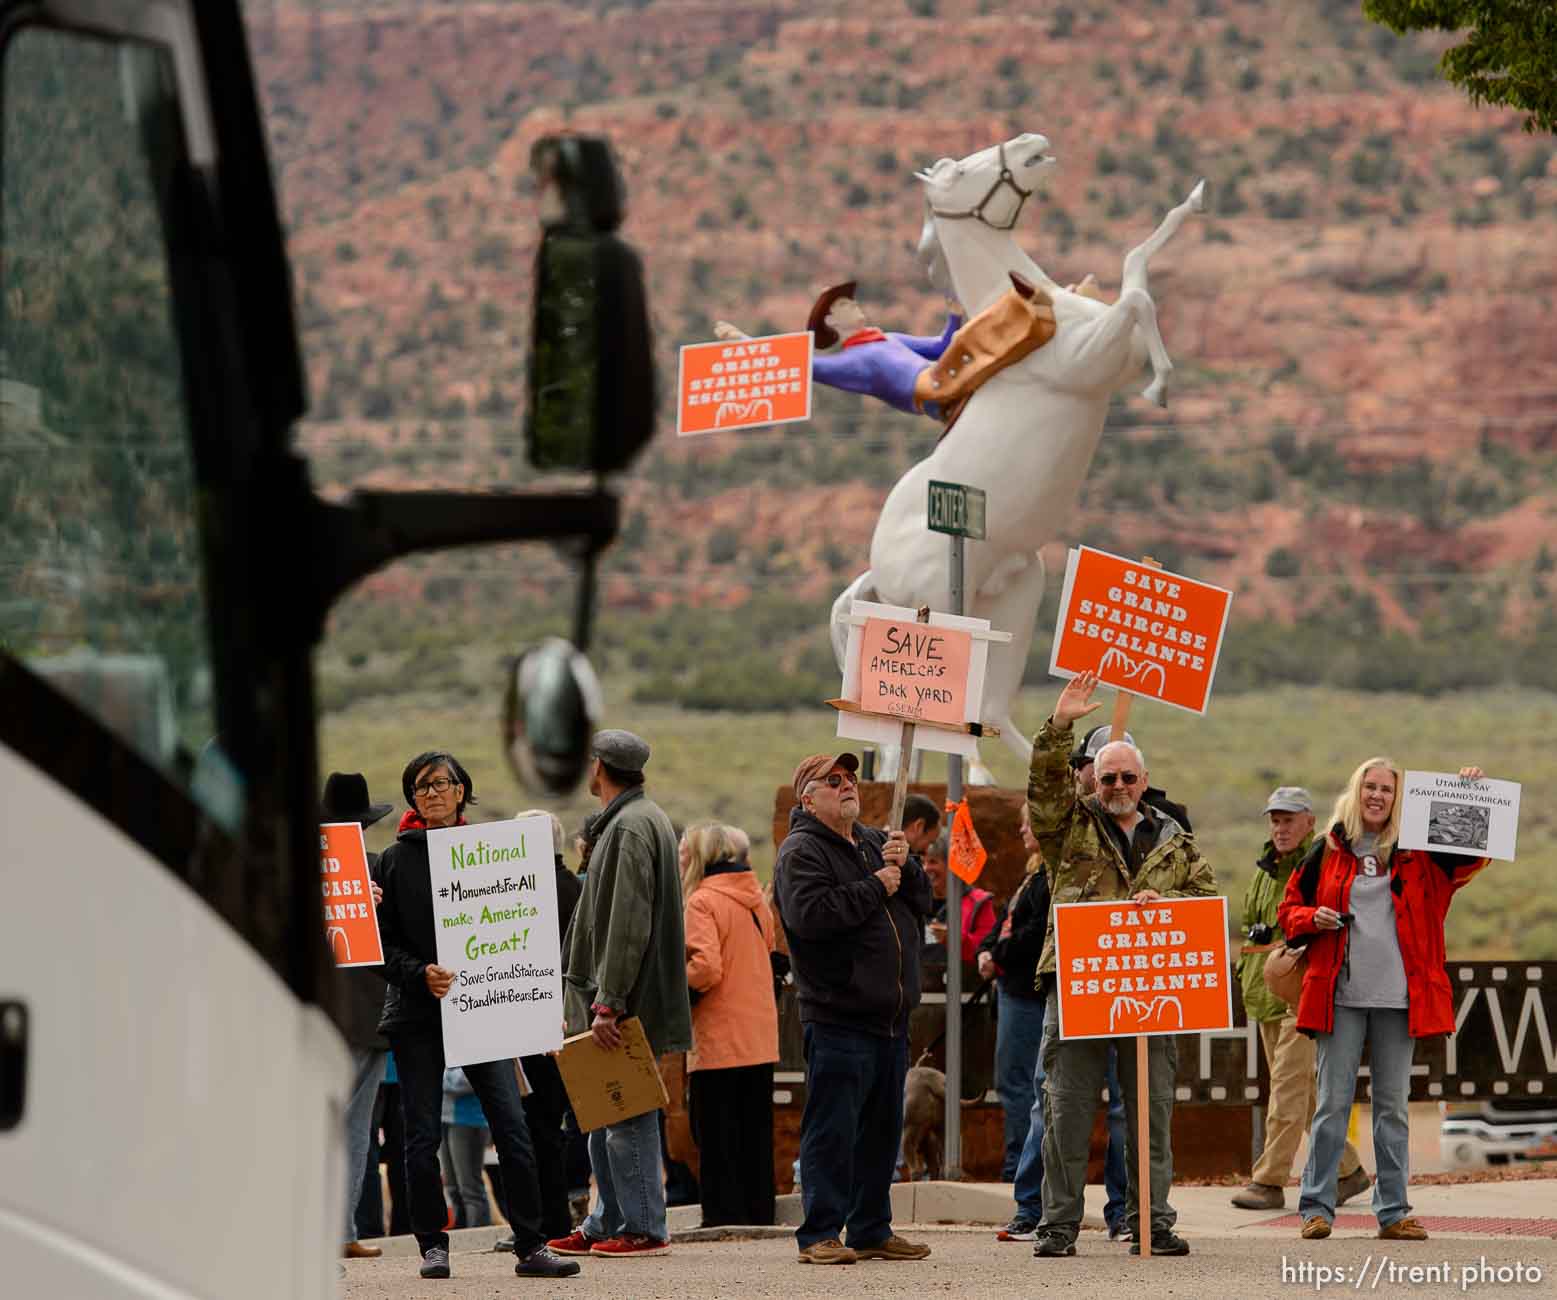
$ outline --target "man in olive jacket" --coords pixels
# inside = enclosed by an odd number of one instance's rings
[[[643,769],[650,756],[650,745],[629,731],[603,730],[593,737],[589,789],[603,806],[585,825],[590,848],[583,890],[563,945],[563,1010],[569,1035],[590,1031],[603,1048],[613,1048],[621,1041],[617,1022],[637,1015],[656,1055],[687,1050],[691,1045],[691,1017],[685,969],[685,944],[676,839],[668,816],[645,795]],[[590,1214],[576,1232],[549,1243],[556,1253],[630,1256],[666,1254],[669,1238],[661,1165],[658,1110],[591,1131],[588,1149],[598,1191]]]
[[[1231,1197],[1233,1206],[1248,1209],[1278,1209],[1284,1207],[1284,1187],[1302,1137],[1312,1122],[1317,1097],[1315,1040],[1297,1030],[1295,1011],[1264,984],[1263,972],[1269,953],[1285,941],[1277,917],[1290,877],[1301,864],[1312,843],[1315,822],[1311,794],[1300,786],[1281,786],[1272,793],[1264,810],[1271,832],[1245,894],[1242,921],[1248,943],[1243,947],[1235,969],[1248,1019],[1258,1024],[1270,1079],[1262,1155],[1252,1171],[1251,1183]],[[1362,1169],[1354,1143],[1346,1141],[1338,1173],[1336,1205],[1369,1188],[1372,1179]]]
[[[1100,706],[1090,700],[1098,682],[1095,671],[1073,678],[1061,693],[1053,713],[1034,739],[1028,790],[1030,823],[1048,866],[1053,904],[1130,899],[1144,905],[1163,898],[1214,895],[1215,876],[1192,837],[1171,815],[1142,803],[1148,775],[1143,755],[1133,744],[1121,740],[1102,747],[1095,759],[1097,794],[1079,797],[1069,766],[1073,723]],[[1116,1042],[1129,1139],[1127,1221],[1139,1253],[1137,1090],[1136,1051],[1131,1037],[1060,1041],[1057,990],[1047,1004],[1041,1054],[1049,1109],[1043,1144],[1043,1215],[1033,1253],[1040,1257],[1072,1255],[1082,1216],[1088,1144],[1106,1073],[1109,1042]],[[1172,1171],[1170,1129],[1177,1058],[1172,1035],[1148,1038],[1152,1254],[1187,1255],[1189,1246],[1172,1231],[1177,1216],[1168,1202]],[[1056,971],[1055,932],[1051,922],[1038,967],[1038,978]]]

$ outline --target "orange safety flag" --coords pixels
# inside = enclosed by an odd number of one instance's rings
[[[965,884],[972,885],[979,878],[988,856],[977,834],[966,797],[959,804],[947,803],[946,811],[952,815],[948,855],[948,866]]]

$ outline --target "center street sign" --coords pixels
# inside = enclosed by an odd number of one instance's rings
[[[986,495],[983,490],[952,483],[930,480],[928,486],[928,526],[930,530],[974,540],[984,540],[986,536]]]

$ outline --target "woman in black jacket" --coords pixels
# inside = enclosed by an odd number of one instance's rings
[[[456,973],[438,965],[427,832],[464,824],[465,807],[474,801],[473,781],[458,760],[445,751],[429,751],[413,758],[402,774],[403,791],[411,809],[401,819],[398,838],[379,859],[383,897],[378,914],[389,988],[380,1028],[390,1040],[399,1076],[405,1135],[405,1167],[412,1229],[417,1238],[423,1278],[449,1278],[449,1243],[438,1158],[441,1137],[442,1087],[445,1062],[439,1001],[450,992]],[[516,1235],[517,1274],[560,1278],[578,1273],[578,1264],[552,1254],[546,1246],[534,1148],[522,1106],[512,1059],[467,1064],[464,1068],[491,1128],[502,1172],[504,1209]]]
[[[1022,804],[1019,830],[1028,853],[1027,872],[1006,906],[1005,912],[980,946],[977,968],[982,979],[996,978],[998,993],[995,1074],[1005,1118],[1002,1181],[1013,1181],[1029,1131],[1035,1096],[1035,1077],[1044,1016],[1044,993],[1036,987],[1035,973],[1046,935],[1050,901],[1048,880],[1029,822],[1026,802]]]

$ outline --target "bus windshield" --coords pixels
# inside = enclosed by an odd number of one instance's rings
[[[170,134],[177,131],[167,54],[156,48],[36,28],[19,31],[5,50],[4,180],[0,200],[0,265],[3,269],[0,360],[0,648],[41,675],[228,823],[236,818],[230,783],[210,776],[224,767],[214,748],[209,640],[201,581],[200,514],[159,204]]]

